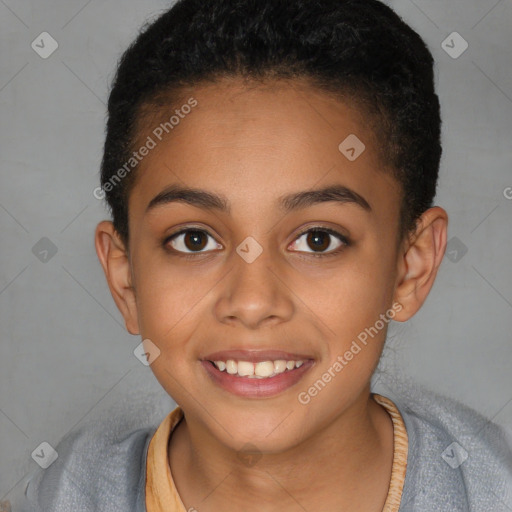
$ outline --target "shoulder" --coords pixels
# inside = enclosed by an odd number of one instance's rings
[[[441,510],[460,511],[478,511],[495,512],[512,509],[512,440],[509,433],[476,411],[459,402],[414,385],[405,392],[390,396],[397,406],[404,420],[409,440],[409,445],[406,476],[400,512]]]
[[[100,404],[80,423],[80,427],[73,430],[56,443],[57,459],[46,469],[38,469],[30,476],[19,510],[23,512],[145,512],[145,492],[146,458],[150,440],[162,420],[177,405],[158,384],[150,372],[134,372],[118,395]]]
[[[58,457],[47,469],[39,470],[30,481],[26,490],[25,512],[61,512],[73,510],[84,512],[116,511],[123,512],[143,510],[139,508],[144,499],[145,464],[148,445],[155,428],[144,428],[120,434],[102,430],[98,425],[81,428],[67,435],[56,447]]]

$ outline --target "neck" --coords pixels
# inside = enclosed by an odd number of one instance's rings
[[[390,480],[393,454],[393,426],[388,413],[372,399],[368,388],[350,408],[313,436],[280,453],[258,454],[251,459],[228,448],[199,427],[182,420],[173,433],[169,447],[169,457],[173,479],[186,509],[206,512],[239,510],[264,512],[277,511],[322,510],[381,511],[386,498]]]

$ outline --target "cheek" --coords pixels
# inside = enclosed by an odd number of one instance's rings
[[[179,334],[192,318],[197,323],[194,313],[200,306],[209,288],[208,281],[190,272],[183,271],[183,268],[163,258],[141,252],[134,260],[133,265],[135,275],[137,308],[140,330],[143,337],[152,339],[159,346],[163,347],[179,339]]]
[[[203,279],[194,278],[185,272],[177,270],[170,264],[153,264],[145,265],[137,275],[137,298],[140,333],[144,339],[149,339],[158,347],[159,355],[151,365],[151,370],[161,385],[173,399],[179,403],[186,402],[187,398],[183,383],[190,381],[191,364],[196,363],[193,341],[198,336],[198,332],[205,332],[206,315],[200,314],[208,300],[208,291],[213,286]]]
[[[378,245],[356,252],[347,258],[343,265],[332,269],[329,279],[317,281],[318,286],[304,285],[303,292],[307,297],[307,301],[321,320],[321,324],[328,326],[324,331],[325,339],[323,343],[326,349],[324,355],[307,385],[301,389],[303,401],[309,403],[318,414],[339,410],[339,396],[344,396],[348,399],[358,395],[368,383],[380,357],[391,315],[387,314],[391,307],[393,289],[390,269],[392,265],[390,252],[386,253],[379,250]]]
[[[346,257],[342,263],[314,275],[303,272],[299,280],[294,283],[294,290],[307,306],[309,311],[313,313],[312,318],[317,317],[329,328],[328,335],[340,340],[342,345],[355,336],[362,330],[374,324],[381,314],[389,308],[393,293],[393,280],[390,271],[390,259],[384,253],[380,253],[376,250],[354,251]]]

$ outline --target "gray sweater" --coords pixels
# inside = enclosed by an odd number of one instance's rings
[[[512,512],[512,446],[510,434],[475,411],[455,401],[417,387],[400,395],[378,391],[393,400],[403,416],[409,439],[408,462],[400,512]],[[145,512],[145,463],[149,442],[159,423],[133,430],[134,415],[130,415],[131,420],[100,421],[70,433],[57,445],[58,458],[48,469],[36,471],[27,488],[23,512]]]

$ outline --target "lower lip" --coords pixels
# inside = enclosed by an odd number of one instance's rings
[[[209,361],[203,360],[201,364],[213,381],[222,388],[236,395],[248,398],[265,398],[275,396],[291,387],[299,381],[303,376],[314,364],[314,360],[307,360],[298,368],[286,371],[273,377],[261,379],[257,378],[241,377],[229,374],[225,371],[222,372]]]

